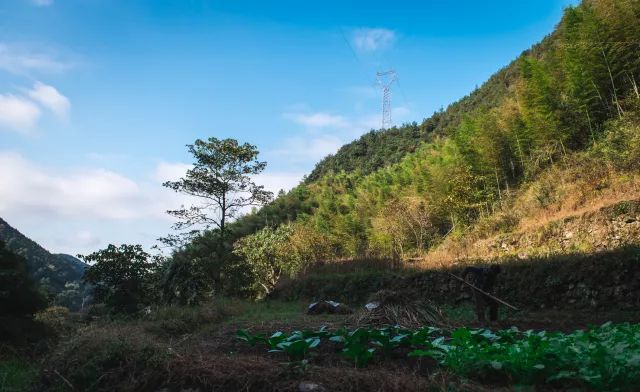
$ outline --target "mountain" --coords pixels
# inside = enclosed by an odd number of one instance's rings
[[[70,255],[64,254],[52,254],[38,244],[27,237],[11,226],[0,217],[0,240],[4,241],[7,249],[20,256],[26,259],[30,274],[37,284],[45,287],[50,294],[54,295],[63,291],[67,283],[79,281],[83,275],[87,265],[78,259]]]
[[[449,236],[464,236],[475,224],[508,229],[517,225],[518,216],[498,215],[512,203],[523,203],[519,209],[543,209],[542,216],[555,206],[574,205],[579,208],[614,185],[626,190],[637,175],[640,162],[640,58],[637,50],[640,39],[640,2],[623,0],[585,0],[580,5],[568,7],[554,31],[495,74],[472,93],[422,122],[368,133],[319,162],[303,183],[265,207],[234,222],[232,229],[236,238],[251,234],[265,227],[291,223],[295,226],[291,238],[300,249],[313,249],[313,258],[338,259],[361,257],[409,257],[422,254]],[[562,184],[554,181],[561,173],[577,185],[567,194],[557,191]]]
[[[413,123],[387,129],[370,131],[358,139],[343,146],[334,154],[326,157],[319,162],[305,180],[307,184],[317,181],[329,174],[334,173],[359,171],[363,176],[379,169],[399,162],[405,156],[416,151],[421,144],[433,142],[435,138],[446,135],[448,130],[454,129],[460,125],[465,115],[480,110],[498,105],[508,94],[509,88],[516,80],[518,63],[515,61],[495,74],[481,86],[468,95],[450,105],[444,110],[436,112],[430,117],[425,119],[419,124]]]

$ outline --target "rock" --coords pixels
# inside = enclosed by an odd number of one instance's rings
[[[313,382],[303,381],[299,384],[298,388],[299,392],[323,392],[327,390],[321,385]]]
[[[364,306],[368,311],[371,311],[379,307],[380,305],[380,303],[376,301],[368,303]]]
[[[308,307],[307,314],[311,315],[326,314],[350,314],[354,312],[351,309],[345,305],[338,302],[332,301],[320,301],[310,304]]]

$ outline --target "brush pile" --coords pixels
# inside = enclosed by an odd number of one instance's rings
[[[444,328],[448,327],[452,324],[446,319],[442,310],[430,301],[424,299],[418,300],[413,293],[388,290],[380,290],[372,295],[364,309],[358,312],[352,317],[352,321],[357,325],[370,325],[374,326],[385,325],[398,325],[409,328],[415,328],[423,326],[432,326]]]

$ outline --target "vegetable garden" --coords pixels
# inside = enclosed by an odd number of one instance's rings
[[[408,329],[397,326],[380,328],[362,327],[350,330],[346,328],[331,330],[323,327],[317,330],[297,330],[288,334],[280,331],[268,336],[261,334],[252,334],[244,330],[237,331],[237,338],[253,346],[266,346],[269,353],[284,353],[288,358],[290,365],[304,369],[314,358],[325,353],[319,349],[326,346],[358,368],[366,367],[370,362],[391,360],[403,357],[432,360],[439,368],[448,370],[462,377],[493,383],[497,382],[515,385],[552,385],[602,391],[633,391],[640,385],[640,324],[618,324],[606,323],[600,326],[568,333],[526,330],[522,332],[515,327],[494,332],[488,329],[459,328],[451,332],[432,327]]]

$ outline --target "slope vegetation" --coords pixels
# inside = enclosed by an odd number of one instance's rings
[[[228,243],[260,250],[265,246],[278,248],[272,253],[292,255],[290,265],[283,266],[267,258],[234,260],[234,266],[247,266],[294,274],[317,262],[361,258],[389,258],[397,260],[431,257],[435,248],[447,252],[447,242],[466,243],[522,228],[544,216],[551,220],[554,208],[559,208],[554,219],[607,200],[614,204],[625,199],[633,200],[633,186],[640,164],[640,58],[637,54],[640,40],[640,2],[626,0],[585,0],[581,5],[568,8],[554,31],[540,43],[525,51],[473,93],[421,123],[367,134],[319,163],[306,181],[258,211],[238,219],[233,225]],[[209,232],[185,248],[191,258],[212,259]],[[627,189],[622,197],[614,196],[617,189]],[[243,254],[259,254],[244,248]],[[211,260],[219,266],[225,260]]]
[[[86,264],[72,256],[63,254],[52,254],[35,242],[30,239],[8,224],[7,222],[0,218],[0,240],[5,242],[7,249],[23,257],[27,261],[29,272],[36,283],[42,286],[51,294],[57,294],[64,290],[67,283],[75,282],[79,281],[82,277],[86,268]]]

